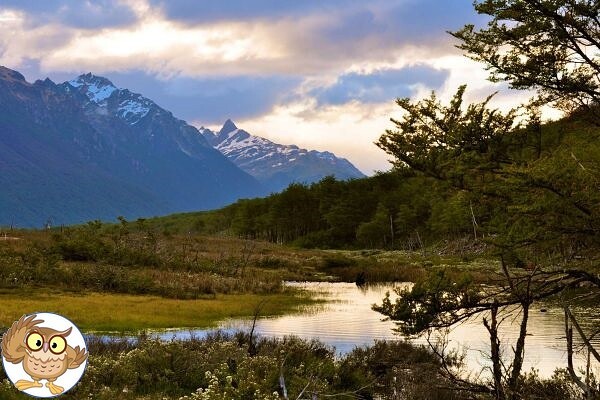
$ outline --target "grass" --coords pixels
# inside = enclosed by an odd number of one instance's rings
[[[485,255],[474,255],[470,257],[461,257],[454,255],[440,255],[430,249],[425,255],[421,252],[394,250],[325,250],[318,269],[343,281],[354,282],[360,273],[368,282],[415,282],[425,277],[428,271],[442,268],[453,274],[469,273],[476,282],[485,283],[494,278],[500,267],[498,261]]]
[[[22,315],[37,312],[56,312],[70,319],[81,329],[86,331],[133,332],[145,329],[161,329],[187,327],[214,327],[221,320],[228,318],[240,318],[253,316],[257,306],[261,305],[260,316],[279,315],[297,310],[299,306],[311,303],[313,300],[299,292],[289,292],[266,295],[247,294],[231,295],[217,295],[211,299],[180,300],[149,296],[93,293],[83,294],[70,294],[62,292],[53,292],[46,289],[13,291],[3,291],[0,295],[0,325],[7,327]]]
[[[49,232],[39,231],[19,231],[12,234],[23,239],[0,244],[0,257],[5,253],[6,264],[13,263],[16,270],[23,270],[22,264],[30,263],[30,270],[38,270],[41,259],[58,258],[58,271],[67,275],[50,283],[67,285],[61,289],[78,288],[94,291],[192,298],[197,295],[216,293],[269,293],[277,290],[277,283],[283,280],[307,280],[312,281],[335,280],[354,281],[359,274],[365,274],[368,282],[417,281],[431,267],[445,266],[461,270],[482,271],[485,275],[498,268],[496,260],[490,260],[490,254],[482,252],[459,251],[451,246],[454,242],[438,244],[424,251],[378,250],[329,250],[303,249],[257,240],[248,240],[230,237],[195,234],[165,234],[155,228],[139,231],[136,223],[130,223],[127,234],[116,232],[120,227],[113,225],[104,225],[98,228],[88,227],[72,227]],[[8,274],[4,287],[13,285],[13,276]],[[108,275],[118,282],[106,282]],[[462,249],[464,243],[457,241],[456,246]],[[15,260],[14,254],[26,255]],[[81,282],[73,282],[77,277],[82,277]]]

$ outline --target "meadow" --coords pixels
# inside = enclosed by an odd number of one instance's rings
[[[19,239],[0,241],[0,324],[6,327],[24,313],[43,311],[57,312],[69,318],[86,331],[138,332],[147,329],[159,329],[179,327],[212,327],[225,318],[252,317],[260,306],[260,316],[278,315],[295,311],[301,306],[315,301],[301,291],[283,285],[285,280],[340,281],[354,282],[360,274],[369,282],[414,281],[422,276],[428,269],[450,265],[462,271],[471,263],[454,256],[438,256],[398,251],[353,251],[302,249],[255,240],[247,240],[231,237],[194,234],[169,234],[144,221],[129,222],[122,220],[117,225],[94,222],[78,226],[45,230],[13,230],[9,236]]]
[[[87,332],[116,332],[125,333],[185,327],[204,328],[215,327],[218,321],[228,318],[241,318],[253,316],[258,310],[260,314],[270,316],[293,312],[301,305],[311,303],[311,300],[300,293],[280,293],[269,295],[248,294],[218,295],[210,299],[198,299],[186,300],[163,298],[155,296],[97,293],[70,293],[31,289],[20,291],[3,291],[0,295],[0,324],[6,328],[22,315],[38,312],[51,312],[59,314],[73,321],[81,329]]]

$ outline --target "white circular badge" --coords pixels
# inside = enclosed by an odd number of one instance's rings
[[[81,378],[87,365],[88,353],[84,338],[78,328],[69,320],[59,315],[51,313],[37,313],[23,316],[10,327],[3,336],[1,345],[3,366],[8,377],[17,389],[34,397],[45,398],[60,396],[73,387]]]

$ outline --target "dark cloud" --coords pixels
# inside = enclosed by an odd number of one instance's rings
[[[246,76],[201,78],[176,77],[165,81],[140,71],[105,74],[116,86],[129,89],[134,92],[140,93],[153,100],[162,107],[172,112],[176,117],[190,121],[194,120],[207,125],[222,123],[226,118],[239,119],[248,118],[265,114],[275,105],[286,101],[302,81],[298,78],[279,76],[260,77]]]
[[[52,0],[34,1],[12,0],[3,0],[0,4],[0,9],[5,8],[17,9],[26,12],[28,16],[27,23],[32,26],[37,26],[46,24],[52,22],[60,23],[68,26],[87,29],[94,29],[126,25],[132,23],[137,18],[129,7],[114,0],[98,0],[94,1],[68,0]]]
[[[310,33],[313,40],[319,47],[319,41],[323,47],[338,48],[340,53],[345,52],[365,51],[371,53],[386,53],[407,44],[445,47],[448,51],[452,51],[451,36],[446,32],[460,29],[466,23],[482,24],[486,19],[476,14],[473,8],[471,0],[405,0],[376,3],[364,2],[361,7],[351,7],[342,11],[316,31]]]
[[[279,20],[284,19],[300,21],[304,18],[324,16],[327,22],[316,31],[306,33],[310,35],[319,34],[323,40],[346,42],[375,35],[386,39],[401,42],[420,40],[434,36],[438,37],[445,34],[445,30],[456,30],[466,23],[485,20],[474,12],[472,0],[378,0],[373,1],[355,0],[311,0],[293,1],[271,0],[231,0],[219,1],[203,0],[199,1],[179,0],[150,0],[151,4],[162,9],[167,17],[174,20],[190,23],[211,23],[217,21]]]
[[[364,103],[379,103],[389,101],[399,97],[406,97],[411,95],[413,91],[412,86],[419,83],[431,88],[438,88],[443,84],[448,75],[448,71],[443,71],[421,66],[398,69],[378,71],[371,74],[365,74],[351,73],[340,76],[334,85],[313,90],[311,94],[316,97],[320,104],[329,104],[338,105],[347,103],[354,100]]]
[[[474,10],[472,0],[408,0],[388,9],[385,15],[385,19],[388,30],[393,30],[400,37],[408,37],[412,40],[421,38],[436,37],[446,34],[446,31],[452,31],[457,30],[467,23],[481,24],[488,20],[486,17],[477,14]]]
[[[196,23],[220,21],[227,20],[267,19],[304,16],[308,14],[323,13],[342,10],[349,6],[363,3],[364,0],[297,0],[293,1],[277,0],[223,0],[219,1],[207,0],[190,1],[186,0],[149,0],[152,5],[161,8],[167,17],[177,20]]]
[[[378,20],[375,13],[371,10],[365,9],[359,9],[351,12],[336,20],[332,20],[330,24],[319,30],[318,34],[330,41],[338,42],[346,42],[361,39],[373,35],[386,35],[387,27]]]

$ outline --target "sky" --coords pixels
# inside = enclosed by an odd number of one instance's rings
[[[394,99],[400,97],[423,98],[434,90],[442,100],[448,100],[461,84],[468,84],[467,101],[479,101],[498,90],[493,105],[505,110],[525,100],[529,94],[509,90],[503,85],[489,83],[484,67],[463,56],[455,46],[457,42],[447,31],[457,30],[467,23],[482,25],[488,20],[475,12],[471,0],[167,0],[48,0],[42,1],[0,0],[0,64],[19,71],[30,81],[48,77],[58,83],[88,72],[108,78],[117,86],[142,94],[191,124],[216,129],[229,117],[241,128],[279,143],[332,152],[348,159],[367,175],[390,169],[389,156],[373,144],[385,131],[394,127],[389,119],[402,117]]]

